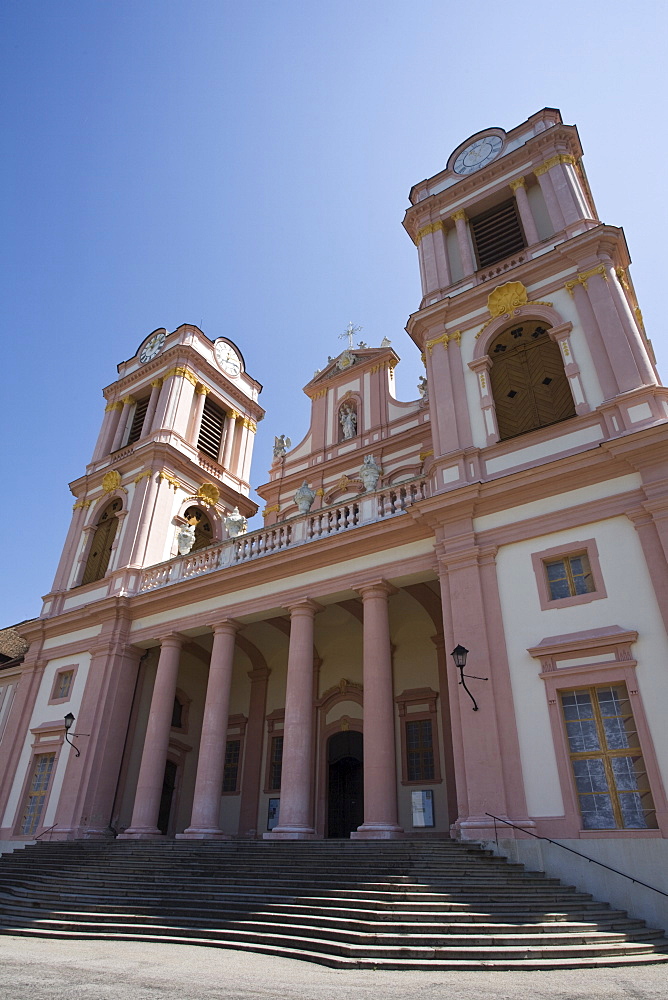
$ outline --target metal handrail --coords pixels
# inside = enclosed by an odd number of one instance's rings
[[[56,828],[58,824],[56,823],[50,827],[44,830],[36,837],[35,838],[36,842],[38,840],[46,834],[51,832]]]
[[[523,827],[517,825],[487,812],[484,814],[494,819],[495,839],[498,846],[498,837],[496,823],[497,820],[532,837],[548,842],[578,856],[591,863],[593,863],[644,887],[648,888],[662,895],[668,897],[668,893],[631,876],[588,856],[577,851],[549,838],[535,834]]]

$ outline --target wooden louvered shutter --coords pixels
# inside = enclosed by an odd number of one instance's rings
[[[141,436],[146,415],[149,403],[149,397],[144,397],[146,398],[136,401],[135,410],[129,436],[126,444],[131,444],[138,440]]]
[[[558,345],[550,339],[545,328],[533,321],[505,331],[498,336],[489,349],[492,360],[490,378],[500,436],[502,440],[575,416],[575,408]]]
[[[480,269],[486,267],[522,250],[526,245],[514,199],[511,199],[471,219],[470,224]]]
[[[112,547],[119,523],[115,513],[122,508],[121,500],[115,500],[104,511],[97,525],[88,557],[82,581],[82,586],[103,578],[107,570],[110,559]]]
[[[221,407],[207,397],[203,409],[198,440],[198,448],[214,460],[218,461],[222,440],[225,415]]]

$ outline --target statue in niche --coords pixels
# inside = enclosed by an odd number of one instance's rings
[[[274,459],[280,458],[284,456],[291,445],[291,439],[283,434],[279,436],[275,436],[273,451],[273,455]]]
[[[179,555],[183,556],[189,554],[196,540],[195,529],[200,519],[195,513],[186,516],[186,522],[179,530],[176,535],[178,551]]]
[[[339,418],[342,429],[344,440],[348,440],[356,436],[357,430],[357,415],[353,403],[347,403],[342,406],[339,414]]]
[[[224,523],[228,533],[229,537],[234,538],[238,537],[246,533],[247,529],[247,518],[240,514],[238,507],[235,507],[232,512],[224,517]]]
[[[364,456],[362,467],[361,465],[358,475],[364,486],[366,492],[372,492],[376,487],[382,472],[382,471],[371,455]]]
[[[426,401],[429,397],[428,396],[428,383],[425,375],[419,377],[418,383],[417,387],[421,398]]]
[[[305,480],[295,493],[294,498],[300,513],[304,514],[308,513],[312,505],[316,495],[315,491],[309,488],[307,481]]]

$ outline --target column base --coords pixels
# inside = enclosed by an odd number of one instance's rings
[[[129,839],[166,839],[165,835],[157,828],[128,828],[122,833],[118,834],[116,839],[120,840]]]
[[[321,839],[317,833],[311,828],[284,828],[276,827],[274,830],[263,833],[263,839],[270,840],[306,840]]]
[[[513,839],[521,836],[523,830],[534,831],[536,825],[534,821],[528,818],[508,820],[515,825],[509,826],[500,821],[495,822],[493,818],[486,816],[470,816],[464,819],[458,819],[451,828],[451,833],[455,839],[478,841],[495,839],[496,836],[503,835],[507,839]],[[518,826],[522,829],[514,829]]]
[[[183,840],[196,839],[229,840],[233,839],[231,835],[226,834],[219,829],[188,828],[182,833],[177,833],[174,838],[178,840],[185,839]]]
[[[405,838],[405,831],[401,827],[389,824],[364,824],[355,831],[351,832],[350,839],[371,839],[375,840],[400,839]]]

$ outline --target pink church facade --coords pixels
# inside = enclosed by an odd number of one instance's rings
[[[668,404],[634,293],[623,231],[599,220],[586,177],[577,130],[547,108],[509,132],[489,128],[458,145],[442,171],[413,187],[404,225],[417,249],[424,297],[406,327],[426,365],[418,399],[396,400],[393,374],[399,359],[390,345],[349,347],[304,386],[312,403],[310,427],[297,446],[276,438],[261,527],[251,527],[250,465],[262,386],[247,373],[239,346],[190,326],[153,331],[104,392],[106,407],[98,443],[85,475],[71,485],[76,501],[60,565],[40,617],[20,628],[28,652],[0,668],[0,839],[123,837],[388,838],[428,835],[490,841],[505,819],[503,839],[524,841],[522,831],[619,852],[629,864],[664,863],[668,821],[668,739],[664,719],[668,696]],[[66,742],[65,713],[75,715],[77,756]],[[450,652],[459,645],[469,650],[462,676]]]

